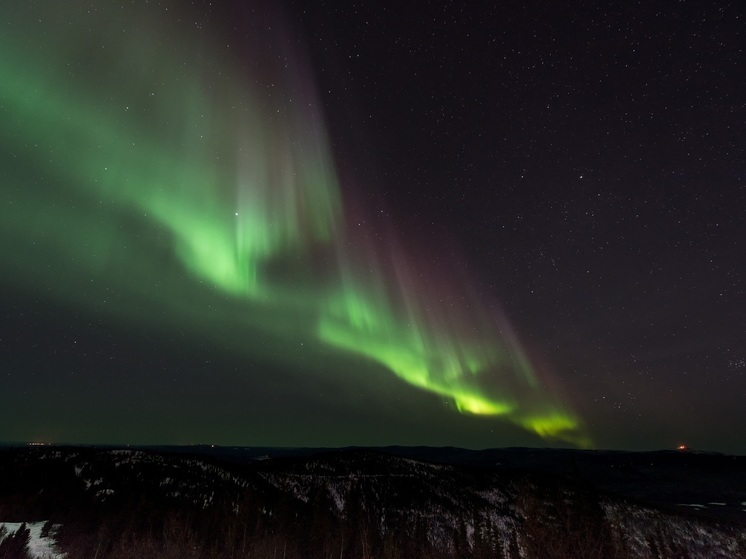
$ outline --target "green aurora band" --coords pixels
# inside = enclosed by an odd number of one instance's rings
[[[441,281],[437,273],[417,266],[391,234],[374,243],[374,231],[353,233],[346,219],[341,189],[318,105],[302,67],[281,39],[256,38],[274,46],[273,56],[264,51],[239,54],[207,31],[162,8],[78,7],[75,14],[51,2],[40,15],[31,3],[11,3],[0,11],[9,25],[0,38],[0,141],[3,167],[0,230],[7,245],[26,247],[24,258],[0,248],[2,265],[19,284],[46,287],[49,295],[100,308],[106,303],[112,314],[146,320],[144,308],[177,322],[192,319],[236,323],[261,330],[278,340],[313,339],[328,351],[341,352],[378,363],[409,384],[452,401],[461,413],[498,416],[546,438],[589,445],[578,418],[544,388],[506,320],[488,313],[467,281]],[[195,285],[222,296],[223,308],[202,317],[188,302]],[[88,291],[55,289],[54,276],[92,283]]]

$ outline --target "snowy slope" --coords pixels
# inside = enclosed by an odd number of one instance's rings
[[[43,521],[25,523],[30,532],[30,539],[27,548],[27,553],[31,559],[65,559],[65,554],[57,550],[56,543],[54,539],[54,529],[50,530],[49,534],[42,536],[42,529],[47,522]],[[23,523],[5,522],[0,522],[0,542],[16,533]]]

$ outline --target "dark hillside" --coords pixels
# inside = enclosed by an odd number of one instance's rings
[[[57,548],[71,558],[175,557],[226,558],[230,557],[339,558],[473,558],[682,557],[686,558],[737,557],[746,554],[746,536],[738,524],[699,516],[687,508],[677,513],[600,490],[582,473],[588,464],[577,458],[575,471],[550,473],[544,468],[524,469],[473,462],[465,464],[424,461],[408,457],[403,450],[354,449],[272,458],[262,460],[221,462],[218,456],[149,450],[39,447],[0,450],[0,522],[48,522],[56,526]],[[634,466],[618,462],[633,484],[638,477]]]

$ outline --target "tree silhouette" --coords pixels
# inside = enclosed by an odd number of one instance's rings
[[[27,547],[30,541],[30,530],[24,522],[15,532],[6,536],[0,543],[0,559],[28,559]]]

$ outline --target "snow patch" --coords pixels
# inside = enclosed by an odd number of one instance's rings
[[[474,526],[470,523],[466,523],[466,536],[468,545],[470,549],[473,549],[474,545],[474,536],[475,530]]]
[[[25,523],[30,532],[30,539],[27,547],[28,555],[33,559],[64,559],[67,555],[58,551],[56,547],[56,543],[54,539],[54,534],[59,525],[54,525],[47,536],[41,536],[42,529],[47,521]],[[23,523],[7,522],[0,522],[0,528],[4,527],[7,531],[4,537],[8,537],[17,532]],[[1,541],[5,538],[0,538]]]
[[[343,496],[335,485],[330,483],[328,486],[328,490],[332,497],[338,512],[343,513],[345,505],[345,500]]]

